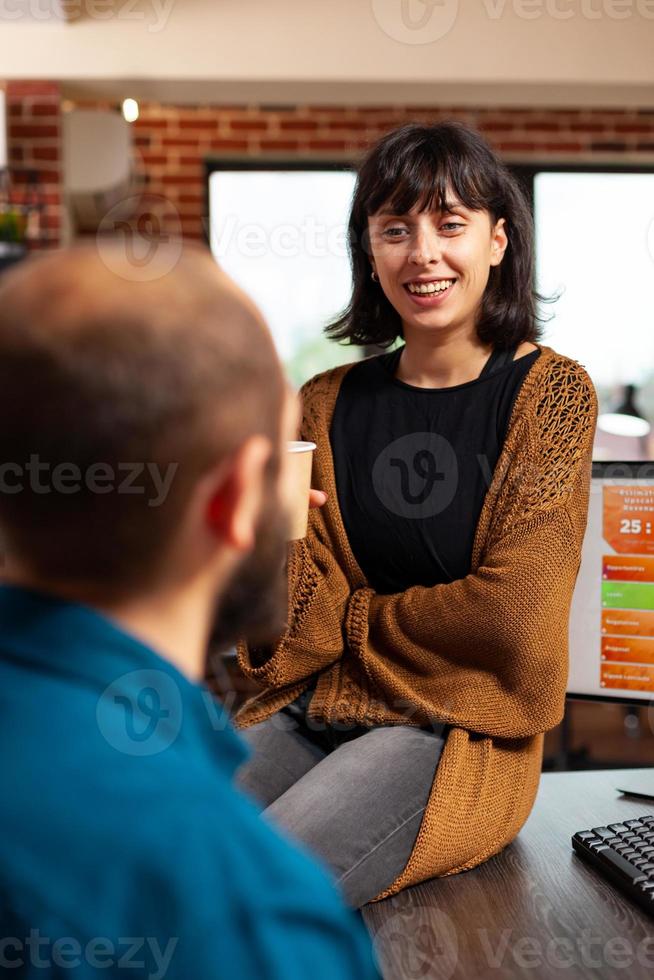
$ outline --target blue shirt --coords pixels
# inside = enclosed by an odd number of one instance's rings
[[[307,980],[366,980],[377,976],[367,933],[355,912],[346,908],[322,865],[264,821],[256,806],[232,785],[233,772],[251,752],[207,689],[190,681],[152,649],[91,608],[30,590],[0,586],[0,756],[2,760],[2,801],[0,813],[0,974],[39,978],[123,978],[127,975],[163,980],[212,980],[216,978]]]

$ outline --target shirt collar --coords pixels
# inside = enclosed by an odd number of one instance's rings
[[[168,660],[98,610],[39,590],[12,585],[0,585],[0,660],[19,662],[32,671],[60,675],[94,688],[98,695],[97,720],[102,730],[104,725],[111,729],[112,738],[125,738],[125,744],[115,746],[131,755],[151,755],[143,740],[149,725],[156,721],[155,741],[150,743],[151,752],[174,742],[205,753],[229,775],[250,755],[250,749],[234,729],[224,708],[203,684],[197,684],[185,676]],[[124,721],[130,725],[124,733],[116,722],[117,707],[124,712]]]

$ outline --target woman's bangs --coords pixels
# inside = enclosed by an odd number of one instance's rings
[[[366,215],[373,215],[383,208],[395,214],[405,214],[414,210],[418,212],[441,211],[452,203],[451,195],[471,210],[481,210],[487,205],[481,189],[471,176],[472,172],[464,159],[455,160],[450,156],[437,157],[432,146],[425,145],[399,159],[381,159],[379,169],[382,175],[366,204]]]

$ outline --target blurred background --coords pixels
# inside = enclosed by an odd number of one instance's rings
[[[333,0],[329,3],[291,0],[7,0],[0,7],[0,270],[35,252],[90,238],[122,237],[136,268],[144,269],[158,242],[174,238],[205,243],[225,268],[253,295],[269,321],[281,358],[295,387],[320,370],[376,352],[326,341],[323,327],[347,302],[350,284],[345,232],[357,163],[372,141],[403,122],[459,119],[478,128],[516,172],[532,202],[535,217],[537,286],[559,300],[543,307],[549,321],[542,341],[585,365],[597,387],[601,413],[595,448],[595,460],[654,460],[654,0]],[[546,766],[633,765],[654,761],[654,727],[649,706],[570,701],[564,729],[547,735]]]

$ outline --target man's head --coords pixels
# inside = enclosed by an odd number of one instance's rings
[[[284,378],[270,335],[257,309],[202,249],[187,249],[170,270],[147,282],[133,281],[128,260],[86,246],[30,260],[0,280],[0,527],[11,579],[55,590],[86,602],[115,604],[200,581],[213,583],[216,601],[226,593],[233,639],[244,634],[262,642],[278,630],[287,613],[278,575],[284,563],[288,521],[280,493],[285,441],[297,437],[298,402]]]

